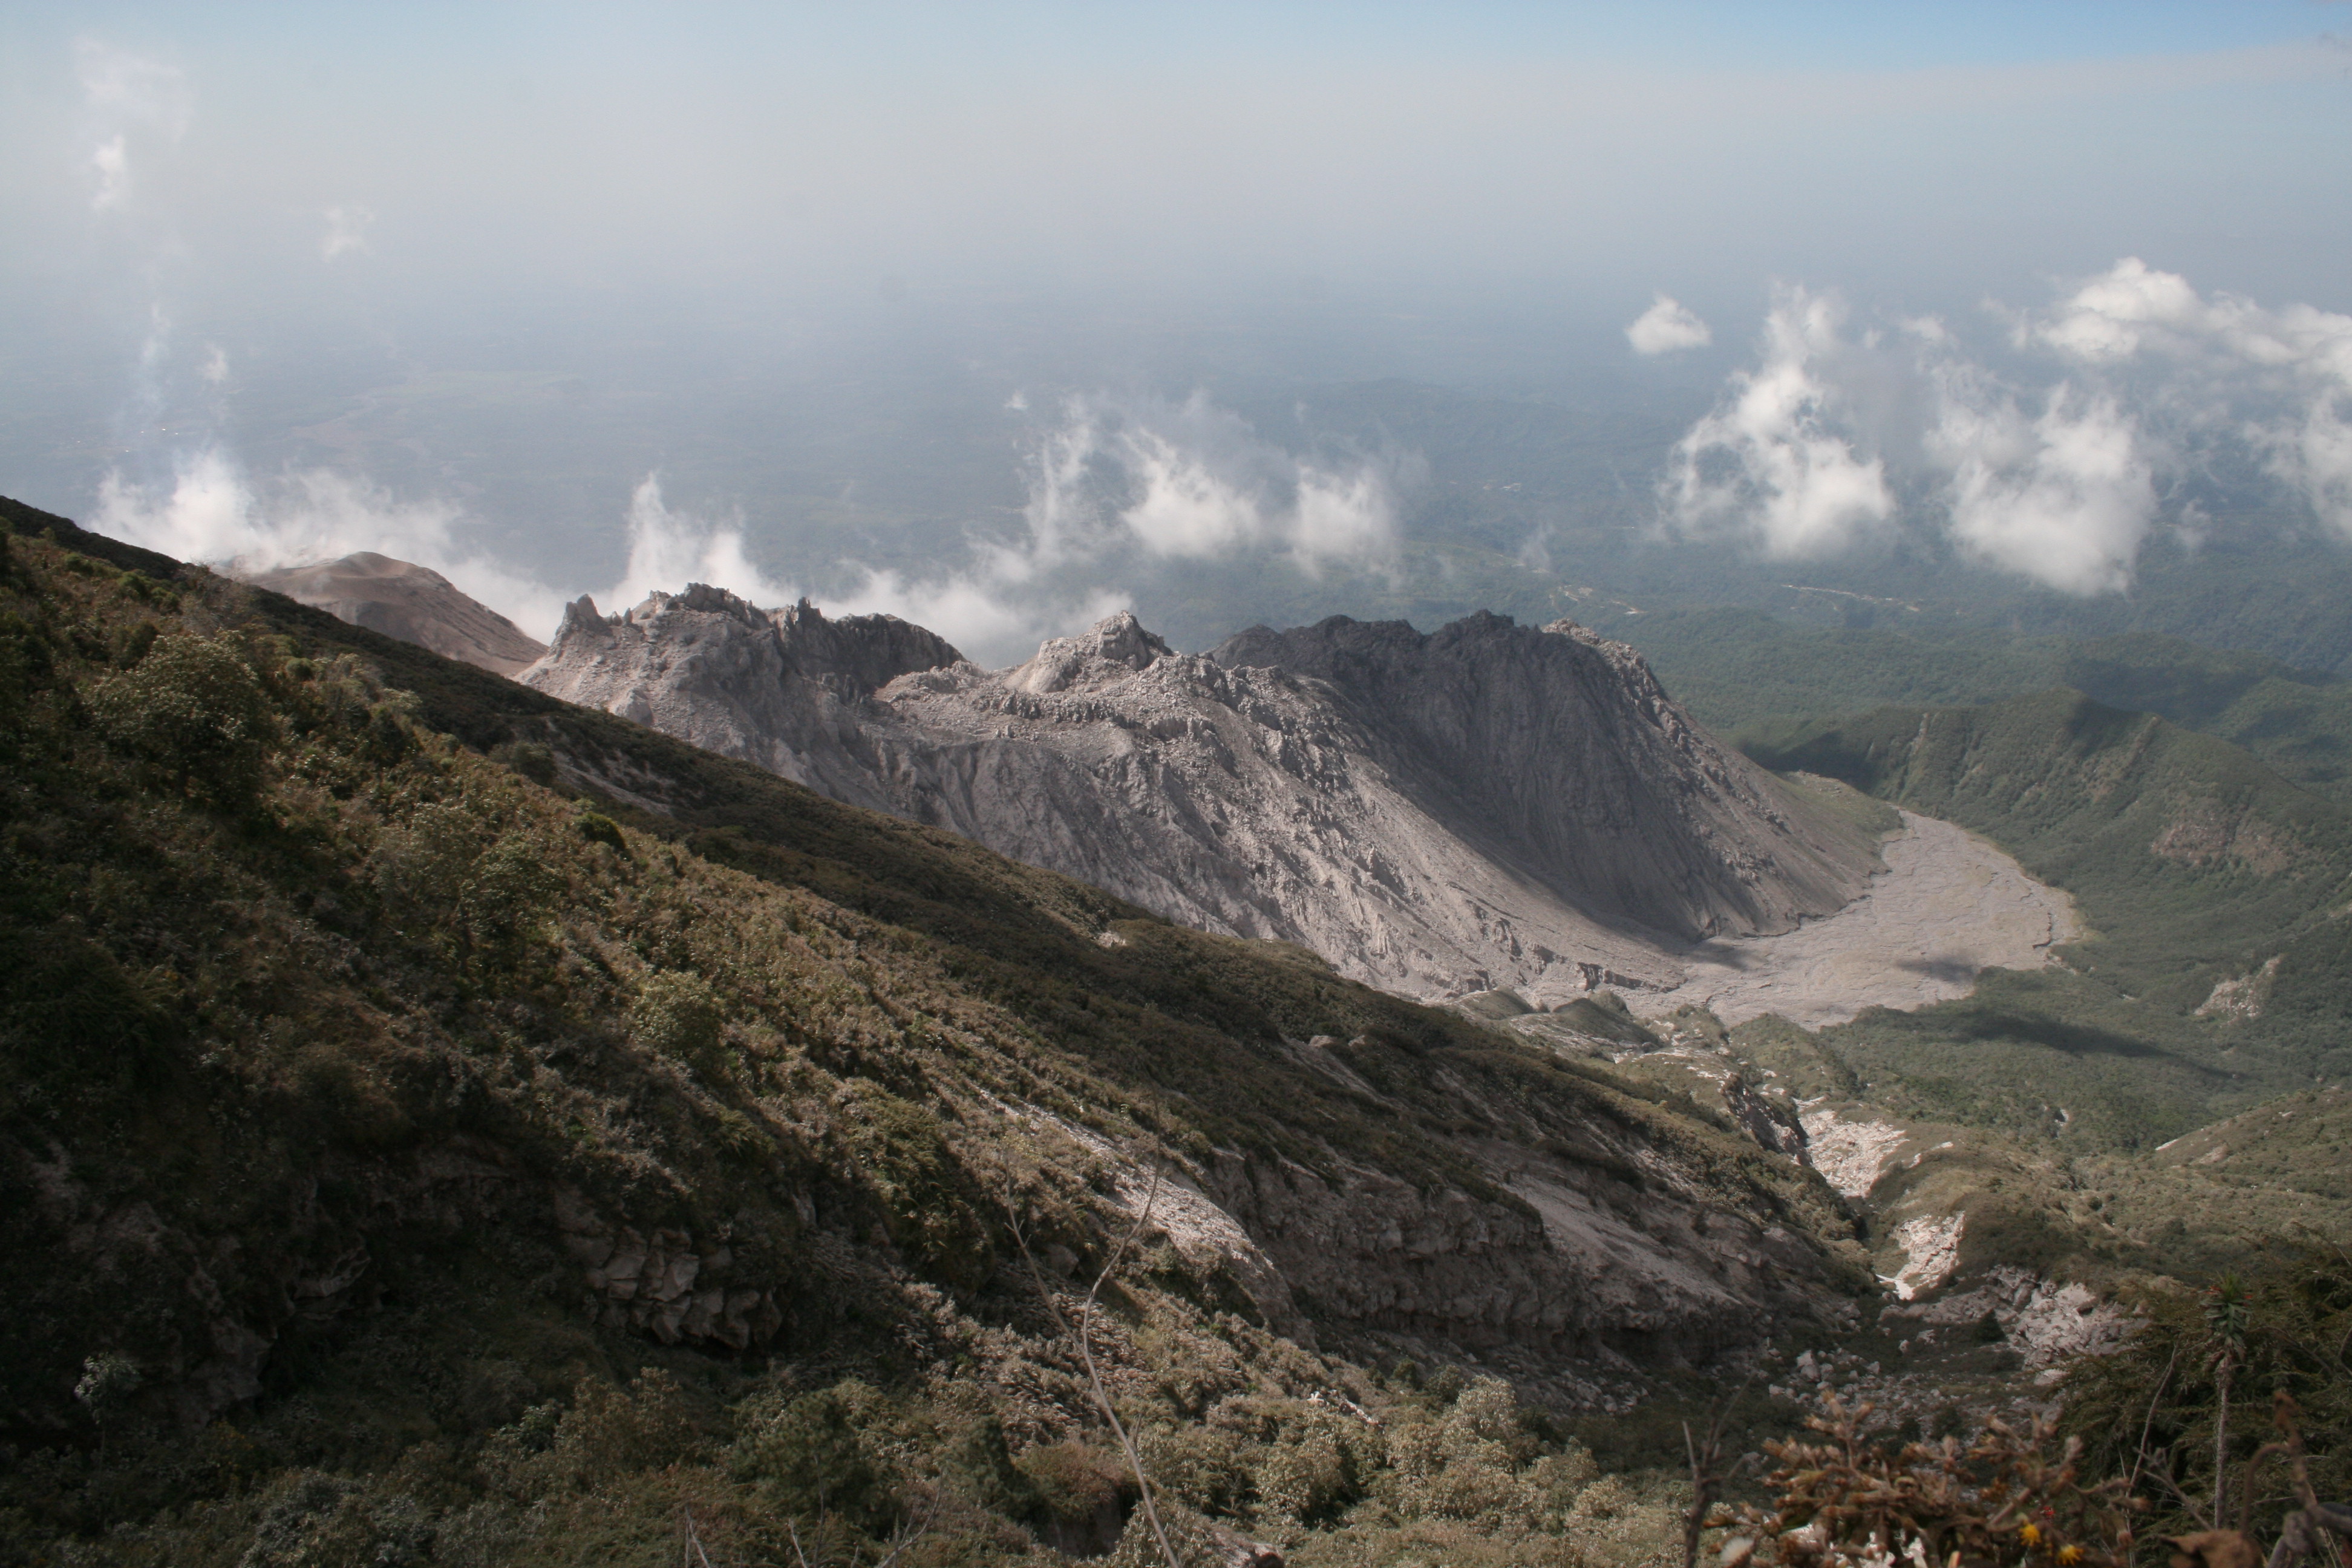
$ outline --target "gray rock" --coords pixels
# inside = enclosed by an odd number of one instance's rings
[[[353,624],[510,677],[546,654],[546,647],[429,569],[366,551],[333,560],[239,575],[243,581],[286,595]]]
[[[961,833],[1008,856],[1075,876],[1174,921],[1211,931],[1306,945],[1351,978],[1435,999],[1507,987],[1533,1006],[1552,1006],[1599,986],[1671,987],[1682,974],[1674,954],[1706,935],[1777,931],[1841,907],[1868,882],[1874,845],[1716,742],[1673,705],[1634,651],[1561,621],[1539,631],[1484,613],[1425,636],[1402,624],[1334,620],[1285,633],[1255,627],[1205,655],[1180,655],[1123,612],[1006,671],[982,671],[934,635],[886,616],[829,620],[807,604],[766,613],[725,592],[698,584],[605,617],[585,598],[571,607],[548,655],[520,679],[555,696],[607,710],[845,800]]]

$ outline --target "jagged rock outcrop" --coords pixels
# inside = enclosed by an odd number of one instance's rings
[[[1302,943],[1368,984],[1426,996],[1513,985],[1540,1006],[1610,985],[1671,986],[1676,949],[1703,935],[1778,930],[1843,906],[1868,879],[1872,846],[1690,724],[1633,652],[1562,622],[1538,631],[1482,614],[1433,634],[1339,618],[1286,633],[1254,628],[1206,655],[1179,655],[1124,613],[1002,672],[982,671],[933,635],[885,616],[830,621],[807,604],[768,613],[698,584],[607,618],[582,599],[525,682],[767,768],[838,798],[957,831],[1012,857],[1076,876],[1179,921],[1213,931]]]
[[[507,676],[515,675],[547,653],[545,646],[428,568],[364,551],[330,561],[240,574],[242,581],[279,593],[352,624]]]

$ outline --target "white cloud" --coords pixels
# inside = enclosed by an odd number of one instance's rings
[[[1122,522],[1152,554],[1199,559],[1224,555],[1262,540],[1271,521],[1244,479],[1218,474],[1203,452],[1180,445],[1154,429],[1131,427],[1119,435],[1116,451],[1141,494],[1119,514]]]
[[[94,210],[103,211],[121,206],[127,197],[129,183],[127,139],[121,133],[98,145],[91,154],[90,163],[97,180],[90,203]]]
[[[2051,310],[2019,321],[2019,342],[2046,348],[2090,367],[2116,373],[2132,366],[2160,366],[2167,376],[2159,393],[2192,423],[2235,430],[2262,455],[2273,473],[2299,491],[2323,522],[2352,538],[2352,428],[2347,428],[2343,407],[2352,396],[2352,317],[2296,303],[2275,310],[2227,293],[2203,297],[2184,279],[2128,257],[2078,288]]]
[[[2156,475],[2179,459],[2148,433],[2124,389],[2107,384],[2104,368],[2139,352],[2155,332],[2212,334],[2206,306],[2183,283],[2128,263],[2018,331],[2021,345],[2055,347],[2083,366],[2088,384],[2067,380],[2025,394],[1965,356],[1952,330],[1934,318],[1896,319],[1890,330],[1851,333],[1836,299],[1799,289],[1781,292],[1767,318],[1759,365],[1732,377],[1722,402],[1683,437],[1662,489],[1669,522],[1687,535],[1742,537],[1770,555],[1831,555],[1901,521],[1902,496],[1914,502],[1911,526],[1939,531],[1964,555],[2074,595],[2121,591],[2130,585],[2137,554],[2159,513]],[[2352,433],[2313,423],[2299,448],[2309,469],[2341,474],[2336,486],[2352,511]]]
[[[1060,422],[1041,431],[1031,459],[1029,500],[1012,537],[972,537],[966,560],[924,574],[838,563],[848,589],[811,595],[830,614],[891,613],[932,628],[982,662],[1016,663],[1045,637],[1070,633],[1132,603],[1118,576],[1164,559],[1283,559],[1310,575],[1339,561],[1376,567],[1393,559],[1398,540],[1393,476],[1414,466],[1411,458],[1329,461],[1299,457],[1258,437],[1245,422],[1199,395],[1181,405],[1100,397],[1071,399]],[[257,484],[216,447],[183,460],[169,484],[145,487],[113,474],[102,484],[95,527],[184,559],[247,570],[306,563],[366,549],[428,566],[535,635],[548,637],[584,586],[608,613],[698,581],[725,588],[766,609],[793,603],[803,590],[764,573],[747,550],[742,520],[704,518],[668,505],[657,474],[648,474],[633,490],[626,518],[626,563],[612,585],[555,584],[508,566],[460,539],[468,520],[448,500],[402,501],[362,481],[323,469],[293,470]],[[214,346],[204,374],[225,379],[227,356]]]
[[[2352,539],[2352,426],[2342,417],[2334,397],[2315,398],[2298,427],[2256,432],[2269,448],[2273,468],[2300,489],[2321,521]]]
[[[466,592],[541,637],[550,634],[560,620],[564,595],[543,583],[458,543],[452,535],[462,513],[446,501],[402,502],[362,480],[324,469],[295,470],[257,488],[227,455],[214,447],[182,460],[168,486],[141,486],[111,473],[101,483],[92,526],[100,531],[184,559],[234,571],[252,571],[311,563],[370,550],[433,568]]]
[[[649,473],[634,490],[627,518],[628,556],[620,582],[595,597],[607,609],[627,608],[656,590],[677,592],[694,582],[724,588],[760,606],[771,608],[791,604],[800,596],[796,587],[768,578],[747,556],[740,522],[717,523],[670,509],[664,501],[658,475]]]
[[[2063,382],[2047,395],[2042,414],[2029,421],[2012,398],[1970,374],[1947,375],[1939,416],[1927,439],[1928,453],[1948,471],[1949,531],[1961,549],[1983,560],[2077,595],[2123,590],[2130,584],[2136,555],[2158,510],[2152,474],[2135,424],[2110,397],[2084,395]]]
[[[981,663],[992,665],[1017,662],[1049,637],[1066,635],[1131,605],[1131,596],[1115,588],[1097,588],[1072,597],[1035,598],[1013,593],[1014,584],[984,569],[978,573],[932,581],[915,581],[891,571],[870,571],[858,586],[844,594],[819,597],[818,605],[828,616],[888,614],[930,629]]]
[[[1712,342],[1712,331],[1705,321],[1672,298],[1660,291],[1652,306],[1625,329],[1625,334],[1634,352],[1649,357],[1707,345]]]
[[[1841,338],[1844,311],[1833,296],[1784,289],[1766,320],[1761,365],[1733,376],[1724,402],[1693,426],[1677,445],[1664,489],[1669,521],[1687,533],[1744,535],[1775,556],[1812,556],[1844,549],[1893,518],[1895,507],[1882,458],[1860,455],[1849,427],[1850,399],[1835,372],[1850,348]]]
[[[1158,562],[1280,558],[1310,575],[1340,559],[1376,567],[1393,559],[1397,542],[1394,475],[1413,459],[1319,460],[1293,454],[1258,437],[1245,421],[1198,394],[1181,404],[1097,395],[1067,399],[1057,422],[1039,431],[1029,462],[1029,493],[1016,537],[973,540],[969,564],[930,576],[862,568],[854,589],[817,599],[828,613],[890,613],[929,626],[984,664],[1017,661],[1046,637],[1068,634],[1133,603],[1118,578]]]
[[[1292,530],[1293,559],[1312,574],[1327,560],[1379,561],[1393,555],[1398,540],[1391,491],[1381,475],[1367,465],[1342,476],[1302,467],[1297,487],[1297,517]]]
[[[230,373],[229,362],[226,352],[216,344],[208,344],[206,356],[199,370],[199,376],[206,384],[216,386],[226,384]]]
[[[146,487],[112,473],[102,481],[90,526],[117,538],[236,574],[305,564],[366,550],[427,566],[535,636],[547,638],[586,584],[554,584],[462,543],[463,511],[447,500],[401,501],[364,481],[326,469],[296,470],[257,485],[227,455],[214,447],[183,460],[167,484]],[[971,570],[932,580],[914,580],[892,572],[866,571],[855,589],[817,599],[827,614],[888,613],[925,625],[977,657],[1013,663],[1046,637],[1066,634],[1131,603],[1115,587],[1040,592],[1026,583],[1036,563],[1025,550],[985,550]],[[618,581],[589,591],[603,610],[627,609],[656,590],[677,592],[692,582],[722,587],[765,609],[789,605],[803,595],[798,586],[769,576],[749,556],[740,521],[714,521],[668,506],[657,475],[647,475],[632,493],[627,518],[628,554]]]
[[[369,207],[356,204],[345,204],[326,208],[323,214],[325,230],[321,243],[322,258],[331,262],[346,254],[369,250],[367,233],[376,216]]]
[[[1225,560],[1258,552],[1279,552],[1309,574],[1339,559],[1377,566],[1392,560],[1398,544],[1393,474],[1399,460],[1351,456],[1334,461],[1294,454],[1260,437],[1246,421],[1197,393],[1179,405],[1150,399],[1076,398],[1066,406],[1064,422],[1041,441],[1027,513],[1036,546],[1057,557],[1076,552],[1101,555],[1124,542],[1158,559]]]

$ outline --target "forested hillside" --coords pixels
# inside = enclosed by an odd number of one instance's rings
[[[1671,689],[1701,721],[1728,734],[1754,726],[1862,712],[1881,705],[1972,705],[1997,702],[2057,687],[2073,688],[2110,707],[2148,711],[2244,749],[2283,777],[2340,798],[2352,791],[2352,680],[2330,672],[2299,668],[2262,654],[2218,649],[2174,637],[2145,632],[2104,637],[2020,637],[2000,629],[1939,624],[1916,628],[1895,623],[1839,628],[1799,625],[1757,610],[1717,607],[1661,611],[1612,624],[1612,632],[1639,646]]]

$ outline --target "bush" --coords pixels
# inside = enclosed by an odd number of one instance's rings
[[[684,1457],[693,1445],[694,1435],[678,1385],[670,1374],[656,1368],[632,1380],[626,1391],[585,1378],[577,1384],[573,1406],[560,1419],[551,1447],[558,1465],[579,1481],[593,1486],[619,1475],[669,1464]]]
[[[715,992],[700,975],[688,972],[656,972],[644,982],[630,1020],[633,1036],[646,1049],[706,1069],[714,1064],[723,1030],[723,1011]]]
[[[853,1380],[794,1398],[772,1423],[740,1446],[737,1471],[743,1479],[759,1480],[767,1501],[782,1511],[812,1519],[838,1514],[868,1531],[887,1526],[891,1500],[887,1474],[863,1440],[858,1416],[876,1401],[872,1390]]]
[[[2121,1479],[2089,1485],[2080,1474],[2081,1438],[2058,1439],[2054,1426],[2044,1418],[2020,1431],[1993,1421],[1971,1446],[1948,1438],[1937,1445],[1874,1446],[1864,1442],[1859,1426],[1870,1406],[1847,1407],[1832,1394],[1808,1423],[1815,1440],[1766,1443],[1778,1466],[1766,1481],[1777,1498],[1770,1510],[1747,1506],[1716,1516],[1709,1523],[1736,1531],[1718,1554],[1724,1568],[1778,1563],[1783,1568],[1823,1568],[1864,1558],[1980,1563],[1989,1568],[2041,1568],[2052,1563],[2084,1568],[2122,1568],[2133,1556],[2135,1507]]]
[[[508,962],[515,960],[532,938],[562,885],[545,864],[541,849],[522,835],[509,835],[501,838],[476,860],[458,895],[457,912],[461,928],[478,955]]]
[[[518,774],[542,786],[552,787],[558,780],[557,763],[552,750],[542,743],[523,742],[501,744],[490,752],[493,759],[503,763]]]
[[[218,805],[238,806],[251,803],[259,787],[262,763],[276,731],[275,718],[260,684],[233,639],[174,633],[162,636],[131,670],[96,684],[87,700],[101,733],[115,748],[158,769],[180,787]]]
[[[372,860],[372,878],[385,897],[436,918],[453,908],[481,850],[485,833],[472,814],[453,805],[427,804],[415,807],[404,826],[385,830],[379,837]]]

